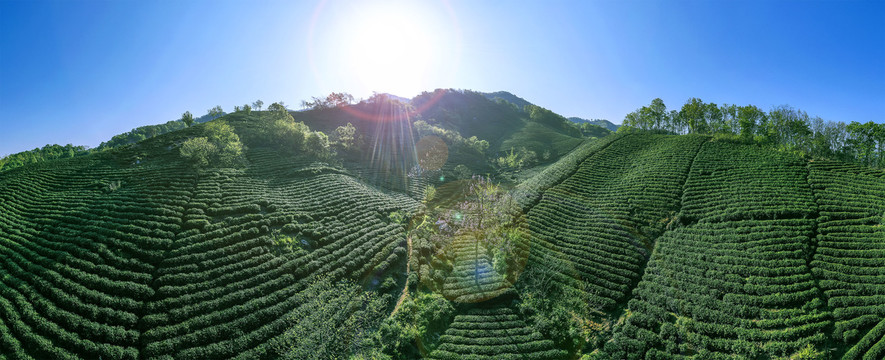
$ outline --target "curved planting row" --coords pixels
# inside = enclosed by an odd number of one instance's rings
[[[466,314],[456,315],[452,323],[439,340],[439,345],[429,358],[443,360],[455,360],[470,359],[474,360],[495,359],[523,359],[527,360],[542,359],[564,359],[567,355],[566,351],[555,349],[552,341],[544,338],[541,334],[529,327],[512,309],[501,306],[490,308],[477,308],[469,310]]]
[[[511,284],[506,281],[502,275],[497,272],[493,265],[493,261],[483,245],[479,245],[473,236],[462,236],[456,238],[452,243],[454,254],[454,263],[452,272],[447,276],[441,293],[447,298],[455,302],[466,303],[478,302],[495,298],[508,290]]]
[[[290,166],[280,166],[291,161],[258,151],[250,155],[251,169],[246,171],[224,170],[203,175],[186,210],[185,222],[192,227],[181,233],[157,270],[155,300],[150,303],[150,312],[144,319],[146,330],[142,337],[144,359],[171,356],[178,358],[229,358],[241,353],[256,357],[276,357],[280,347],[273,346],[298,319],[291,318],[304,300],[296,295],[308,287],[313,274],[326,274],[332,280],[341,279],[370,280],[405,257],[405,240],[402,226],[389,221],[389,213],[401,209],[412,210],[418,205],[404,194],[386,195],[347,176],[321,167],[315,173],[316,164],[295,162]]]
[[[181,176],[183,168],[172,166],[117,167],[106,157],[92,157],[23,168],[0,179],[0,320],[0,353],[19,358],[137,358],[141,332],[139,320],[144,310],[144,301],[155,294],[151,284],[154,266],[180,229],[183,206],[186,201],[186,191],[178,191],[194,181],[189,176]]]
[[[717,221],[739,219],[801,218],[811,215],[816,207],[806,179],[807,173],[805,162],[797,157],[781,152],[763,150],[756,146],[714,141],[705,145],[698,155],[684,190],[681,216],[683,222],[700,221]]]
[[[832,310],[835,322],[834,339],[845,343],[849,349],[844,358],[851,359],[865,359],[882,358],[885,345],[882,335],[885,318],[885,173],[853,165],[831,162],[811,162],[809,166],[809,177],[819,208],[817,249],[811,264],[814,275],[820,280],[820,285]]]
[[[587,159],[590,155],[603,149],[608,146],[613,142],[624,136],[612,134],[601,139],[587,140],[569,153],[552,164],[536,175],[517,185],[513,191],[514,197],[524,210],[533,205],[539,200],[543,193],[551,187],[563,181],[577,170],[578,166]]]
[[[706,138],[691,136],[626,136],[588,157],[573,175],[546,191],[541,201],[528,212],[527,217],[532,240],[529,265],[561,270],[555,279],[568,291],[576,291],[596,308],[612,309],[629,294],[631,285],[638,280],[654,240],[679,208],[681,189],[693,158]]]
[[[825,341],[831,325],[831,314],[825,309],[806,263],[807,244],[813,232],[814,221],[807,219],[777,219],[716,222],[704,222],[670,231],[660,238],[642,280],[634,291],[624,323],[615,333],[613,340],[604,349],[612,358],[665,358],[683,355],[705,357],[733,354],[753,358],[766,358],[790,355],[810,344],[819,345]]]
[[[708,357],[735,354],[751,358],[787,356],[808,346],[822,347],[832,324],[831,315],[825,308],[807,263],[816,229],[813,216],[817,211],[806,177],[805,165],[799,159],[773,151],[763,151],[754,146],[714,141],[704,145],[698,154],[685,185],[679,222],[659,240],[643,277],[633,294],[623,325],[615,331],[614,340],[605,347],[606,353],[617,358],[664,358],[684,356]]]
[[[384,192],[355,180],[340,169],[255,148],[247,153],[247,170],[226,169],[196,172],[180,160],[175,146],[167,141],[150,149],[143,142],[127,150],[25,167],[4,173],[0,180],[0,358],[87,358],[126,359],[171,357],[182,358],[228,358],[241,353],[254,357],[277,357],[282,349],[267,345],[278,341],[297,320],[290,317],[303,299],[297,296],[313,274],[326,274],[330,280],[348,278],[369,283],[402,260],[406,251],[402,225],[390,222],[389,213],[399,210],[413,211],[419,205],[406,195]]]

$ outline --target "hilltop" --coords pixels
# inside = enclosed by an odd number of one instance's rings
[[[563,116],[534,105],[519,107],[471,91],[437,90],[404,102],[381,95],[356,104],[325,102],[295,113],[275,104],[267,111],[236,111],[206,122],[84,156],[33,163],[0,173],[0,355],[11,358],[275,358],[592,359],[707,358],[818,358],[873,359],[885,356],[885,225],[885,172],[856,164],[814,159],[726,137],[629,131],[590,138]]]
[[[568,120],[578,124],[587,123],[605,128],[613,132],[617,131],[619,126],[607,120],[603,119],[595,119],[591,120],[575,117],[569,117]]]

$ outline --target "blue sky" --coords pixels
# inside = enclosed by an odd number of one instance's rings
[[[228,109],[260,98],[267,103],[282,100],[295,109],[302,100],[340,90],[367,98],[373,90],[411,97],[421,90],[456,88],[489,91],[505,90],[566,116],[606,118],[619,124],[625,114],[660,96],[670,108],[677,108],[691,96],[718,103],[754,104],[765,109],[786,103],[828,120],[885,122],[885,1],[474,1],[470,0],[384,1],[104,1],[0,1],[0,156],[52,143],[95,146],[115,135],[139,126],[176,120],[186,109],[200,116],[216,104]]]

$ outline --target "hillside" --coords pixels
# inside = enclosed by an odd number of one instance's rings
[[[0,358],[31,359],[102,358],[106,359],[329,358],[537,359],[799,358],[882,359],[885,349],[885,171],[832,161],[809,161],[791,154],[699,135],[615,134],[599,139],[585,139],[560,116],[539,107],[532,116],[476,93],[443,90],[417,96],[409,105],[378,98],[360,104],[290,113],[284,111],[234,112],[219,119],[99,153],[23,166],[0,174]],[[203,136],[214,142],[225,123],[244,146],[234,162],[202,165],[180,155],[183,145]],[[340,136],[349,122],[356,129],[352,145]],[[519,167],[507,165],[508,153],[525,161]],[[535,174],[515,184],[510,173]]]
[[[569,117],[568,120],[579,124],[587,123],[605,128],[613,132],[617,131],[619,126],[607,120],[603,119],[595,119],[591,120],[575,117]]]

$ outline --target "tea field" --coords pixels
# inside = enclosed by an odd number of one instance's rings
[[[519,183],[501,182],[500,187],[516,205],[501,222],[518,221],[525,231],[500,235],[511,242],[492,242],[480,219],[477,232],[447,237],[449,226],[478,213],[466,211],[448,219],[442,204],[470,203],[470,195],[445,187],[452,163],[430,176],[396,176],[397,186],[388,186],[370,165],[284,151],[256,140],[261,127],[247,119],[226,118],[245,143],[240,166],[196,168],[179,155],[180,143],[199,134],[201,125],[152,138],[130,146],[79,157],[32,164],[0,173],[0,359],[212,359],[327,358],[390,359],[423,357],[439,359],[885,359],[885,172],[842,162],[804,159],[792,154],[700,135],[618,134],[586,140]],[[430,185],[445,189],[440,196],[468,196],[461,200],[425,198]]]

